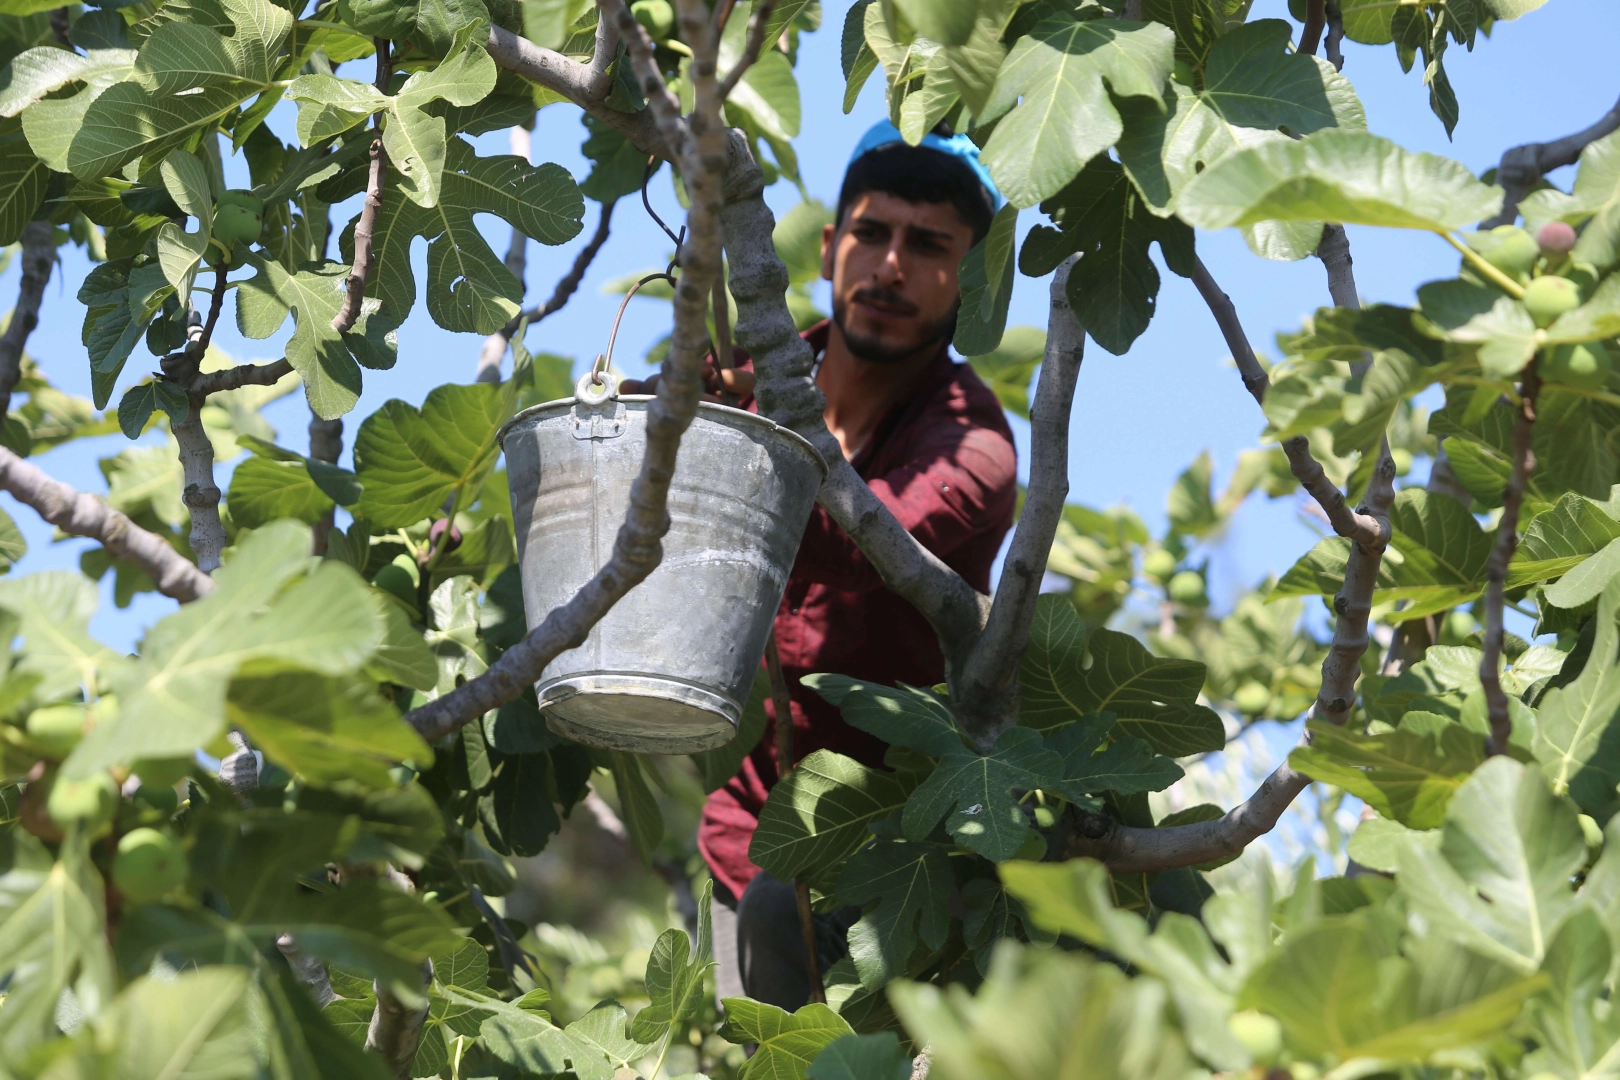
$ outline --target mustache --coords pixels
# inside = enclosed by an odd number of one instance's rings
[[[903,297],[899,292],[886,288],[864,287],[857,290],[852,297],[853,301],[874,303],[906,315],[915,315],[918,310],[916,305]]]

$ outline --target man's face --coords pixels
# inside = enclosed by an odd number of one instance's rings
[[[913,203],[881,192],[866,192],[849,206],[842,226],[825,225],[822,240],[822,276],[832,283],[833,319],[853,355],[873,363],[897,362],[938,345],[948,335],[959,300],[958,269],[973,242],[972,230],[949,203]]]

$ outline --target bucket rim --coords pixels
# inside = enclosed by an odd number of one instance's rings
[[[708,413],[716,414],[711,419],[740,421],[786,437],[790,441],[801,445],[821,471],[823,480],[831,473],[828,463],[811,442],[799,433],[760,414],[718,403],[700,400],[698,404],[698,417]],[[569,396],[535,404],[518,412],[499,429],[496,436],[498,445],[504,453],[504,442],[508,434],[521,422],[547,411],[577,405],[576,397]],[[656,395],[644,394],[623,394],[614,399],[629,404],[645,404],[655,400]]]

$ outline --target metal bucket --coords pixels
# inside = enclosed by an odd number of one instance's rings
[[[667,504],[671,520],[661,564],[594,627],[584,645],[556,656],[536,685],[540,708],[553,732],[593,746],[645,753],[690,753],[719,747],[734,735],[826,467],[808,440],[756,414],[704,402],[682,441]],[[539,404],[516,415],[499,434],[507,460],[527,622],[531,629],[591,579],[610,556],[645,450],[648,395],[617,396],[617,380],[598,386],[587,373],[578,383],[575,397]]]

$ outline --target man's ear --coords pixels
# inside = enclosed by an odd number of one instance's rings
[[[821,278],[829,281],[833,280],[837,230],[836,224],[827,224],[823,226],[821,241]]]

